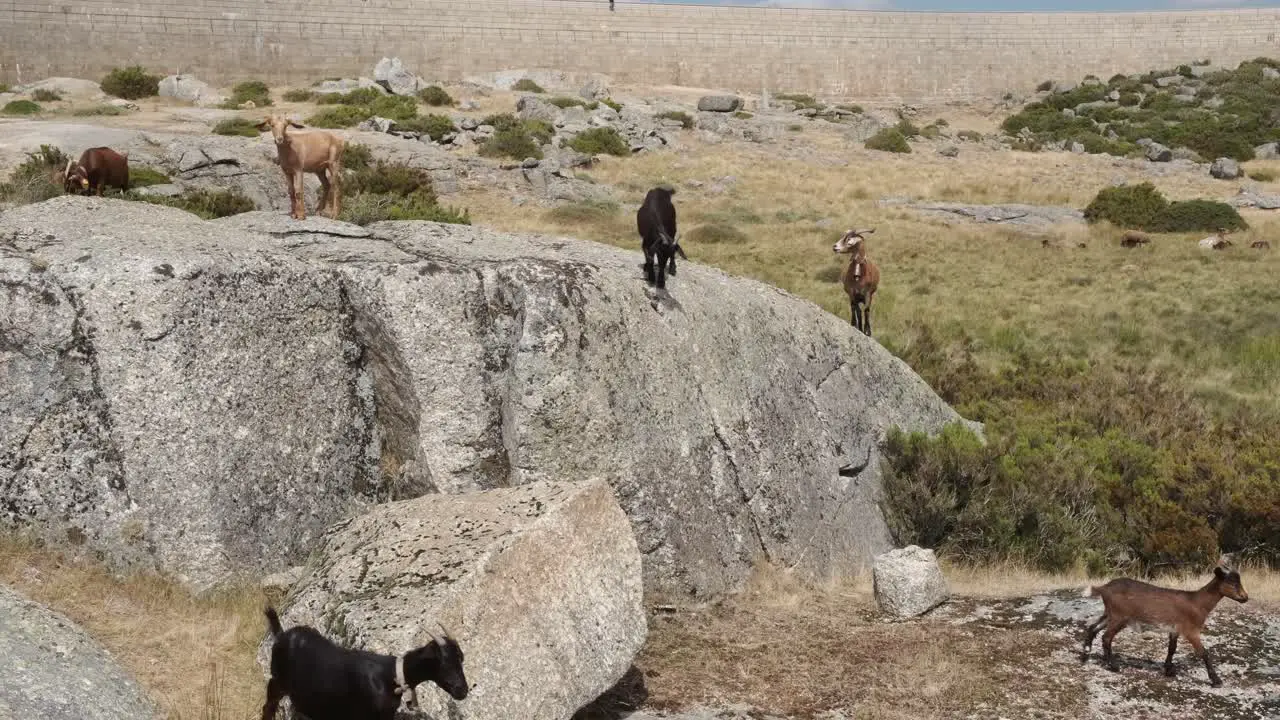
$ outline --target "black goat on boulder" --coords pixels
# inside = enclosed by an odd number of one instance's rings
[[[642,247],[645,257],[644,269],[648,283],[655,284],[659,288],[665,288],[665,275],[669,272],[672,276],[676,275],[675,255],[679,254],[682,259],[688,259],[678,241],[676,214],[671,198],[675,193],[675,189],[668,185],[660,185],[648,191],[641,206],[637,212],[637,227],[642,240]],[[654,264],[655,256],[657,260],[656,277]]]
[[[270,675],[261,720],[273,720],[282,698],[288,697],[296,711],[310,720],[393,720],[403,695],[411,709],[416,705],[415,686],[428,680],[433,681],[457,700],[465,700],[469,691],[463,668],[463,651],[447,633],[428,644],[396,657],[340,647],[309,626],[296,626],[285,631],[275,610],[269,606],[265,611],[273,641],[270,658]]]

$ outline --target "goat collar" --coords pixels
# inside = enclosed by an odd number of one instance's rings
[[[395,678],[396,684],[395,693],[404,696],[406,707],[412,710],[416,707],[416,695],[414,690],[406,681],[404,669],[405,655],[397,655],[395,662]]]

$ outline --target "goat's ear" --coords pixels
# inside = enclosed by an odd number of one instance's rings
[[[291,120],[290,122],[289,120],[289,126],[298,129],[303,129],[305,125],[303,125]]]
[[[256,125],[254,127],[260,131],[266,131],[269,129],[269,125],[267,121],[263,120]]]
[[[1214,575],[1219,579],[1225,579],[1227,574],[1226,571],[1222,565],[1219,565],[1214,568]]]

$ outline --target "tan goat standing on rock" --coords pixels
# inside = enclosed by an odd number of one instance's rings
[[[294,133],[291,129],[303,129],[303,126],[283,116],[271,114],[257,125],[259,130],[272,132],[277,149],[278,162],[285,176],[290,200],[290,216],[300,220],[305,218],[304,173],[315,173],[323,186],[317,213],[336,219],[340,212],[342,157],[345,150],[345,140],[331,133],[318,130]]]
[[[835,254],[851,254],[849,263],[841,273],[841,282],[850,300],[851,310],[851,324],[869,337],[871,333],[871,306],[873,297],[877,289],[880,276],[879,268],[866,257],[864,236],[874,232],[874,228],[868,229],[849,229],[833,247]]]

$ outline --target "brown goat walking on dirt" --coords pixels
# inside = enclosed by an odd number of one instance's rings
[[[874,233],[874,229],[849,229],[833,247],[833,252],[840,254],[851,254],[850,261],[841,274],[841,282],[850,300],[851,312],[851,324],[866,335],[871,336],[871,310],[872,300],[878,287],[880,273],[878,267],[866,257],[864,235]]]
[[[285,176],[290,200],[290,216],[300,220],[305,218],[304,186],[303,181],[304,173],[313,173],[321,180],[322,192],[317,213],[336,219],[340,213],[342,158],[346,145],[345,140],[331,133],[318,130],[291,133],[290,128],[299,129],[305,127],[285,117],[272,114],[256,126],[262,131],[271,130],[276,144],[278,162]]]
[[[1090,586],[1084,590],[1084,597],[1100,596],[1104,604],[1104,615],[1085,629],[1081,661],[1086,663],[1095,636],[1106,626],[1102,641],[1104,663],[1113,673],[1120,670],[1112,652],[1112,640],[1117,633],[1131,623],[1159,628],[1168,632],[1168,652],[1164,665],[1165,676],[1174,677],[1173,659],[1179,634],[1183,636],[1203,660],[1212,686],[1217,687],[1222,684],[1207,649],[1202,645],[1201,634],[1208,616],[1222,598],[1227,597],[1241,603],[1247,602],[1248,596],[1242,585],[1239,573],[1220,565],[1214,569],[1214,578],[1197,591],[1185,591],[1160,587],[1128,578],[1118,578],[1100,586]]]

